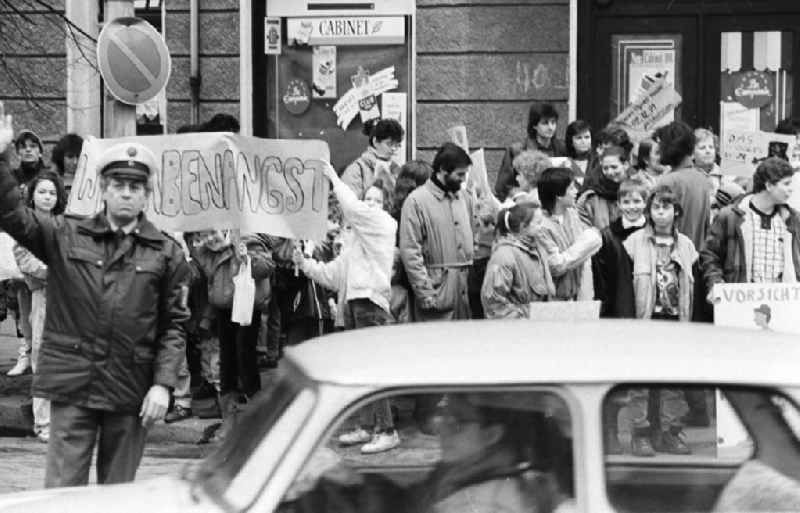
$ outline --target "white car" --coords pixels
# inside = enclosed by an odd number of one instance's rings
[[[605,321],[566,323],[482,321],[402,325],[334,334],[288,349],[277,379],[249,408],[230,437],[190,475],[127,484],[27,492],[0,496],[0,511],[41,512],[209,511],[296,512],[489,512],[800,511],[800,452],[798,402],[800,395],[800,340],[795,336],[683,323],[632,321]],[[382,453],[363,454],[359,445],[341,446],[338,436],[373,419],[372,412],[387,400],[392,407],[401,445]],[[657,436],[666,432],[675,436],[670,446]]]

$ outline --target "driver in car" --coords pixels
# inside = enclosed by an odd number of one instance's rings
[[[564,434],[558,416],[546,416],[540,408],[533,409],[524,403],[531,393],[498,393],[450,394],[441,403],[438,418],[441,460],[423,482],[404,487],[378,474],[360,474],[341,465],[331,467],[316,479],[300,479],[287,496],[286,511],[303,512],[323,512],[472,513],[547,513],[572,509],[572,464],[571,441]]]

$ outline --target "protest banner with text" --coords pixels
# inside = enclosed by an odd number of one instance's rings
[[[721,151],[722,167],[725,173],[740,176],[752,176],[758,162],[770,155],[780,156],[788,160],[788,153],[794,148],[797,138],[793,135],[788,135],[754,130],[725,129],[722,134],[720,147]]]
[[[251,233],[263,233],[297,239],[322,240],[326,233],[329,184],[323,173],[324,164],[329,161],[329,149],[325,141],[264,139],[224,133],[194,133],[188,134],[100,139],[89,137],[84,143],[70,197],[67,213],[90,216],[102,209],[102,199],[96,167],[99,156],[109,147],[122,142],[138,142],[153,151],[162,167],[151,176],[152,191],[144,213],[159,228],[168,232],[234,228]]]
[[[778,331],[792,333],[800,333],[800,325],[795,321],[800,304],[800,283],[744,283],[742,284],[719,284],[714,287],[714,321],[715,325],[758,330]]]

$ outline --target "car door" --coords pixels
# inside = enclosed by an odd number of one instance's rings
[[[576,401],[564,387],[475,387],[408,389],[369,394],[340,411],[331,420],[322,437],[309,447],[301,469],[281,498],[278,510],[290,512],[359,511],[466,511],[474,510],[551,511],[558,507],[576,507],[576,493],[573,424],[579,416],[575,410]],[[345,444],[346,435],[361,427],[376,433],[368,423],[383,422],[374,413],[381,410],[392,412],[389,429],[397,433],[400,443],[382,452],[364,453],[365,440]],[[426,419],[419,415],[420,406],[428,406]]]
[[[742,511],[765,504],[782,511],[795,509],[800,502],[800,455],[795,432],[787,419],[798,418],[795,402],[779,391],[768,387],[724,386],[699,386],[676,383],[618,385],[607,393],[603,403],[604,459],[607,499],[616,511],[637,512]]]

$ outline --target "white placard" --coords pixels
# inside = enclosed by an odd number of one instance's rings
[[[546,302],[536,302],[530,303],[530,320],[539,321],[568,321],[568,322],[599,319],[601,301],[548,301]]]
[[[800,283],[744,283],[740,284],[719,284],[714,287],[714,325],[743,328],[758,331],[776,331],[792,333],[800,333],[800,323],[796,322],[797,314],[800,309]]]

